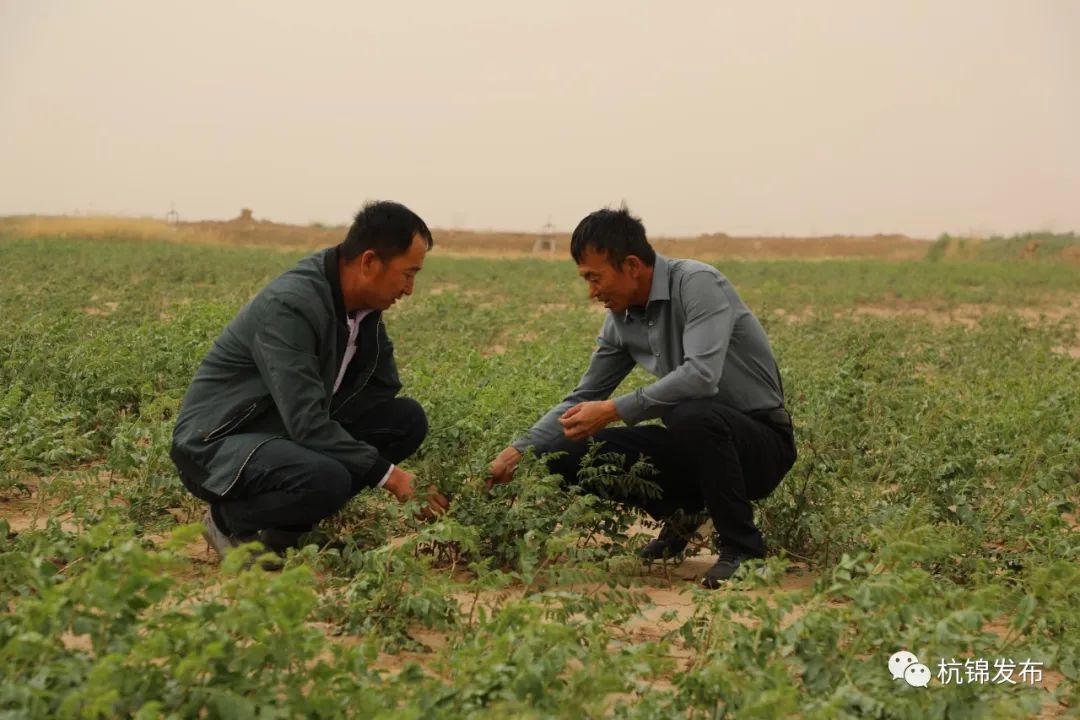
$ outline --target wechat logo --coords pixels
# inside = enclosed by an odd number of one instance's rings
[[[888,664],[889,670],[894,680],[904,679],[911,687],[926,687],[929,683],[931,676],[931,670],[925,665],[920,663],[916,655],[905,650],[901,650],[893,654],[889,659]]]

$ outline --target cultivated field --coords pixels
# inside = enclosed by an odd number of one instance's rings
[[[333,717],[384,718],[1055,717],[1080,715],[1080,532],[1077,528],[1080,463],[1080,273],[1066,262],[982,258],[945,240],[913,259],[725,260],[717,262],[770,332],[795,420],[800,459],[778,491],[758,508],[773,553],[765,571],[715,593],[697,589],[694,579],[714,560],[707,546],[681,564],[641,565],[632,554],[655,532],[643,519],[575,489],[562,488],[533,461],[489,497],[480,483],[487,461],[573,385],[584,368],[603,315],[590,304],[569,260],[459,258],[432,252],[413,295],[386,315],[405,387],[428,411],[432,432],[409,468],[453,496],[450,514],[426,526],[377,491],[361,495],[327,528],[346,549],[304,548],[278,573],[242,569],[242,556],[219,565],[199,536],[202,507],[182,491],[167,455],[173,417],[200,358],[238,307],[303,253],[102,232],[53,236],[24,228],[0,240],[0,717]],[[934,675],[925,689],[892,678],[887,659],[901,648],[914,653]],[[636,481],[610,473],[598,456],[589,482],[602,496],[604,484]]]

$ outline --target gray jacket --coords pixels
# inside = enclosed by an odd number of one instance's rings
[[[340,424],[395,396],[401,387],[390,341],[379,311],[370,313],[361,322],[356,343],[358,349],[336,394],[332,391],[348,340],[345,310],[338,271],[338,246],[307,256],[260,291],[224,329],[201,364],[184,399],[174,430],[171,456],[187,486],[218,496],[226,496],[257,449],[270,440],[283,437],[340,461],[364,485],[374,486],[391,465],[373,447],[352,437]]]

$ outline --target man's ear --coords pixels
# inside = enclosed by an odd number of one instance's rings
[[[622,270],[636,280],[640,275],[644,267],[643,261],[635,255],[628,255],[624,260]]]
[[[365,275],[375,274],[382,266],[382,262],[377,253],[373,249],[368,249],[363,252],[358,260],[360,262],[362,273]]]

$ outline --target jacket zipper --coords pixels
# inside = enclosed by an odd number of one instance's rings
[[[378,331],[376,331],[375,344],[376,350],[375,357],[372,367],[364,381],[358,389],[353,393],[340,405],[335,413],[339,411],[364,389],[372,376],[377,365],[381,349],[379,339]],[[268,442],[274,439],[279,439],[283,436],[272,436],[261,441],[249,452],[231,482],[220,495],[225,496],[236,483],[251,458],[258,449]],[[237,421],[237,424],[247,417],[255,408],[253,405],[244,417]]]
[[[227,434],[244,422],[255,410],[258,404],[258,400],[250,405],[247,410],[242,415],[228,419],[223,424],[207,433],[202,438],[204,442],[210,442],[219,438]]]
[[[380,353],[380,346],[378,330],[378,325],[376,329],[375,346],[376,350],[373,364],[366,378],[359,388],[344,400],[337,408],[332,415],[336,415],[364,389],[370,380],[377,366]]]

